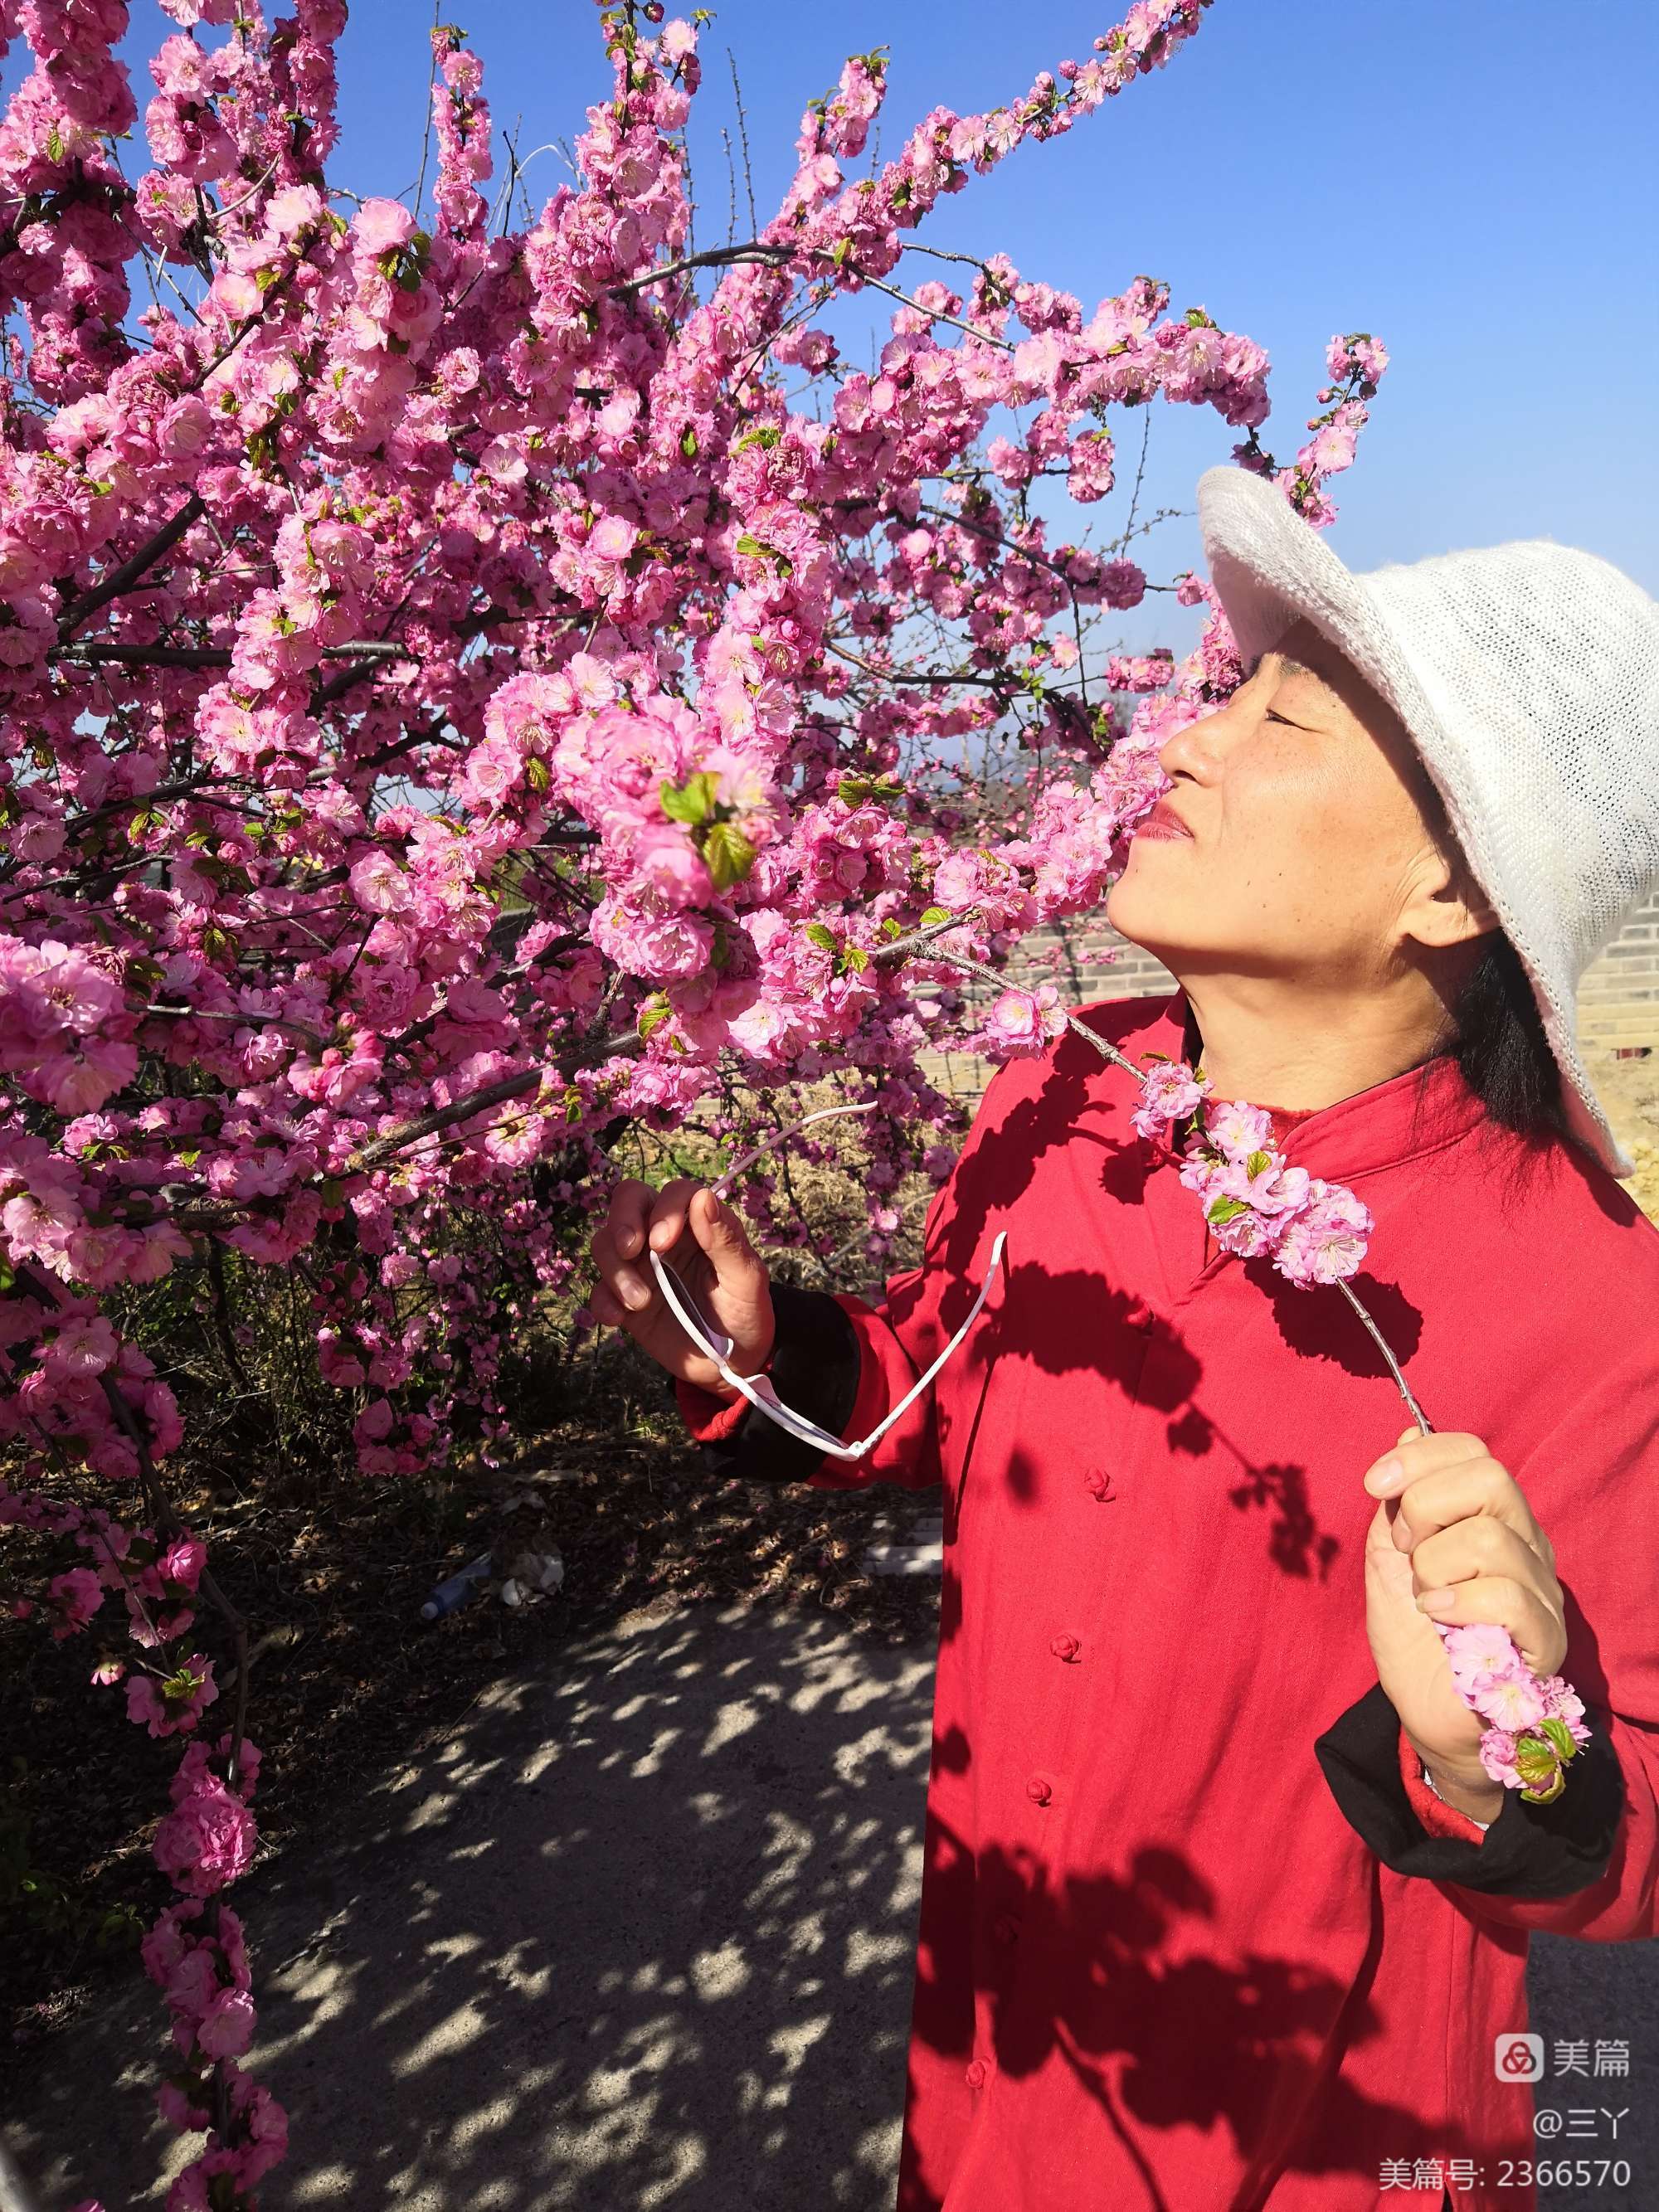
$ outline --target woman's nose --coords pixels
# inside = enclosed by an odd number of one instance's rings
[[[1222,716],[1219,709],[1204,716],[1176,732],[1158,751],[1159,766],[1172,779],[1183,773],[1200,781],[1213,772],[1217,754],[1217,744]]]

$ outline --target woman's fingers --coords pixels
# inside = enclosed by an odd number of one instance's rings
[[[763,1263],[756,1253],[735,1211],[711,1191],[704,1191],[688,1210],[693,1236],[708,1259],[721,1285],[753,1292],[768,1274]]]
[[[1419,1610],[1443,1625],[1471,1625],[1480,1622],[1504,1626],[1535,1673],[1553,1674],[1564,1660],[1567,1644],[1560,1588],[1552,1570],[1516,1531],[1489,1517],[1476,1516],[1422,1540],[1412,1554],[1413,1578]]]
[[[1419,1595],[1418,1605],[1425,1616],[1445,1626],[1488,1625],[1504,1628],[1528,1667],[1539,1677],[1556,1674],[1565,1656],[1566,1638],[1559,1620],[1532,1587],[1504,1575],[1480,1575],[1439,1589],[1425,1589]]]
[[[708,1387],[718,1383],[720,1370],[680,1322],[662,1289],[652,1261],[657,1256],[672,1269],[705,1328],[730,1340],[730,1357],[740,1374],[756,1371],[770,1354],[774,1326],[768,1269],[754,1250],[735,1212],[696,1180],[683,1176],[658,1189],[629,1178],[616,1187],[604,1222],[589,1240],[598,1279],[588,1302],[593,1318],[603,1325],[621,1327],[671,1371]]]
[[[1392,1525],[1395,1546],[1415,1557],[1418,1547],[1442,1531],[1478,1519],[1512,1531],[1553,1571],[1554,1552],[1533,1516],[1527,1498],[1505,1468],[1483,1449],[1476,1454],[1415,1475],[1398,1493],[1398,1509]]]
[[[649,1249],[669,1259],[687,1234],[689,1205],[696,1192],[706,1188],[694,1178],[680,1177],[670,1182],[653,1195],[645,1226]]]
[[[648,1279],[648,1270],[638,1264],[643,1254],[647,1230],[658,1194],[653,1187],[637,1179],[623,1179],[612,1193],[605,1220],[590,1241],[590,1250],[604,1281],[623,1304],[634,1310],[644,1310],[654,1292],[654,1283]]]
[[[597,1231],[590,1241],[590,1251],[599,1273],[600,1285],[609,1291],[619,1306],[631,1313],[643,1312],[648,1308],[654,1292],[654,1284],[647,1280],[647,1271],[627,1262],[619,1255],[616,1232],[608,1222]]]

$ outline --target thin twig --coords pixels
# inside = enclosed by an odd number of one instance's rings
[[[438,71],[438,58],[434,38],[429,40],[430,56],[428,89],[421,162],[416,186],[412,212],[418,222],[424,191],[433,130],[434,98]],[[434,0],[432,31],[434,34],[439,27],[442,0]]]
[[[728,47],[726,52],[732,78],[743,159],[744,180],[748,201],[751,231],[759,230],[754,196],[752,170],[746,125],[746,117],[737,66],[732,50]]]

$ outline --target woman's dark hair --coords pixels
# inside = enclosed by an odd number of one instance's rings
[[[1525,1139],[1529,1151],[1546,1152],[1553,1136],[1570,1139],[1560,1071],[1547,1037],[1530,981],[1515,947],[1500,925],[1480,939],[1481,949],[1450,1005],[1448,1031],[1431,1059],[1446,1054],[1456,1059],[1465,1080],[1483,1102],[1489,1121]],[[1443,799],[1419,756],[1413,753],[1413,782],[1425,822],[1446,854],[1473,879]]]
[[[1449,1008],[1449,1035],[1438,1051],[1455,1058],[1468,1085],[1482,1099],[1490,1120],[1541,1146],[1553,1134],[1569,1137],[1560,1072],[1547,1040],[1530,982],[1516,950],[1501,927],[1487,933],[1481,951]]]

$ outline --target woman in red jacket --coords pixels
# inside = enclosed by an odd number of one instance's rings
[[[921,1265],[888,1280],[883,1302],[772,1285],[731,1207],[691,1183],[620,1185],[595,1243],[595,1316],[626,1328],[676,1378],[682,1411],[718,1467],[833,1488],[877,1480],[943,1488],[945,1571],[900,2212],[1355,2212],[1386,2202],[1513,2212],[1534,2203],[1532,2097],[1494,2049],[1524,2027],[1528,1930],[1610,1940],[1654,1935],[1659,1852],[1659,1654],[1649,1598],[1659,1528],[1659,1237],[1617,1180],[1632,1172],[1595,1099],[1572,1036],[1577,978],[1659,869],[1659,609],[1615,569],[1552,544],[1508,546],[1352,577],[1268,484],[1228,470],[1200,486],[1210,568],[1250,672],[1225,702],[1162,748],[1171,788],[1133,839],[1106,912],[1180,979],[1168,1000],[1103,1001],[1083,1018],[1128,1057],[1200,1055],[1215,1098],[1269,1106],[1286,1160],[1352,1189],[1375,1222],[1357,1290],[1434,1428],[1407,1428],[1389,1369],[1346,1300],[1216,1247],[1170,1141],[1134,1133],[1135,1084],[1075,1035],[1000,1069],[926,1224]],[[1567,1675],[1592,1730],[1554,1803],[1534,1804],[1486,1775],[1435,1623],[1497,1623],[1536,1673]],[[757,1415],[668,1311],[645,1257],[664,1253],[732,1346],[726,1364],[848,1444],[875,1431],[971,1314],[1000,1234],[992,1291],[939,1376],[863,1458],[831,1457]]]

